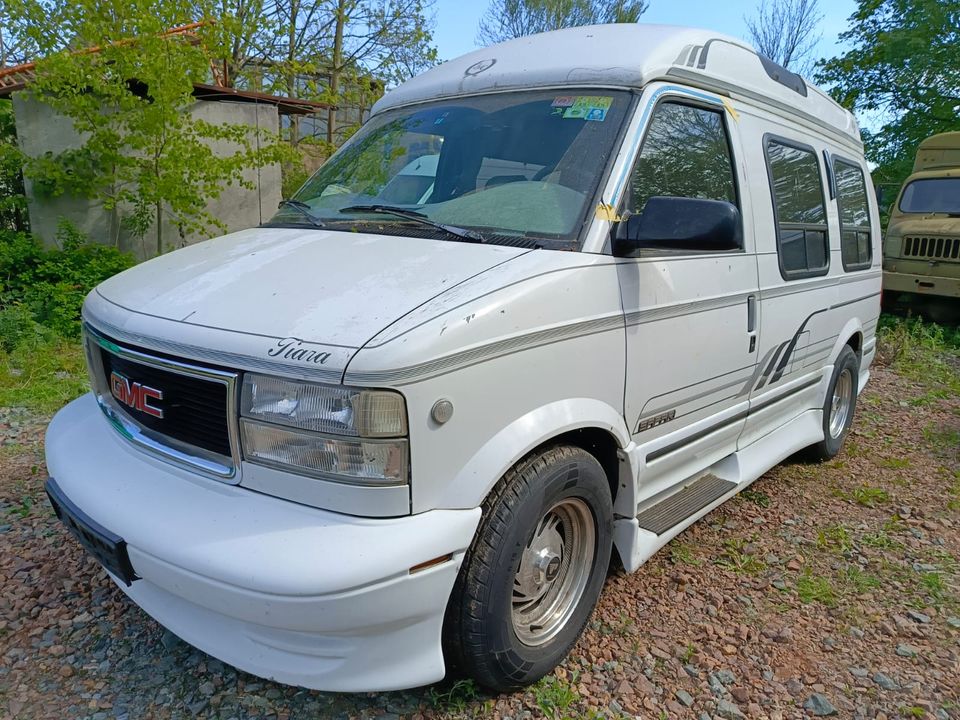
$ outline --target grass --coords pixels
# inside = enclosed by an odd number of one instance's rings
[[[843,525],[832,525],[818,531],[816,543],[817,547],[821,549],[836,549],[842,553],[850,550],[855,546],[848,530]]]
[[[848,492],[840,488],[834,489],[835,494],[845,500],[853,502],[863,506],[872,508],[879,504],[887,503],[890,499],[889,493],[882,488],[866,485],[862,485]]]
[[[34,412],[50,414],[88,390],[88,380],[81,346],[78,341],[57,339],[45,341],[36,345],[20,346],[10,353],[0,350],[0,407],[22,407]]]
[[[675,541],[669,545],[671,561],[675,564],[684,564],[696,567],[701,565],[702,561],[696,556],[694,548],[690,544]]]
[[[741,491],[740,496],[745,500],[751,502],[762,508],[767,508],[770,504],[770,497],[765,493],[761,491],[749,489]]]
[[[579,699],[579,695],[572,685],[552,675],[547,675],[531,688],[534,697],[534,701],[545,717],[555,720],[564,720],[568,718],[579,717],[580,713],[568,714],[568,712]]]
[[[801,575],[797,577],[795,585],[798,598],[805,604],[816,602],[834,608],[837,604],[837,594],[829,579],[821,576],[814,575],[809,570],[805,570]]]
[[[924,428],[923,433],[925,439],[935,450],[948,453],[956,453],[958,448],[960,448],[960,428],[949,428],[938,425],[932,425]]]
[[[729,539],[724,542],[724,550],[718,558],[715,563],[738,574],[757,574],[766,570],[766,564],[750,553],[745,552],[746,544],[742,539]]]
[[[427,701],[433,709],[461,715],[469,705],[481,697],[481,693],[472,679],[461,679],[444,689],[437,686],[430,687],[427,694]]]
[[[943,327],[934,323],[925,322],[918,318],[904,318],[882,315],[878,329],[878,361],[893,367],[897,372],[927,388],[931,398],[935,397],[938,391],[943,392],[945,397],[960,394],[960,375],[956,369],[960,354],[960,329]]]

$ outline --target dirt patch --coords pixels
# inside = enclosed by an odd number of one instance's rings
[[[854,429],[842,455],[821,466],[789,460],[675,540],[635,574],[612,573],[590,627],[558,672],[524,693],[492,698],[462,680],[408,692],[354,695],[319,693],[266,682],[230,668],[181,642],[128,601],[56,523],[42,493],[42,418],[5,410],[0,424],[0,718],[128,718],[485,717],[523,719],[540,716],[797,718],[830,714],[852,718],[960,717],[960,398],[939,396],[880,367],[860,401]]]

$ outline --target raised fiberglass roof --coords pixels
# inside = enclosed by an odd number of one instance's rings
[[[613,24],[571,28],[519,38],[463,55],[438,66],[406,82],[385,95],[373,108],[374,114],[390,107],[440,98],[499,90],[570,85],[638,88],[653,80],[675,80],[735,95],[748,95],[786,111],[793,111],[859,141],[859,130],[855,118],[826,94],[758,54],[743,41],[707,30],[657,24]]]

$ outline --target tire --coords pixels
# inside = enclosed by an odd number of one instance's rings
[[[605,581],[612,545],[612,504],[609,484],[604,470],[593,456],[578,447],[557,446],[524,459],[500,480],[484,503],[480,527],[465,557],[446,611],[443,641],[448,663],[489,690],[503,692],[521,688],[543,677],[565,658],[588,622]]]
[[[851,426],[856,409],[857,387],[859,380],[859,358],[849,345],[845,345],[837,358],[823,408],[823,423],[824,439],[808,448],[808,453],[811,458],[817,460],[829,460],[836,456],[840,451]]]

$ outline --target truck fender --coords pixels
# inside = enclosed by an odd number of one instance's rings
[[[596,428],[611,433],[621,450],[631,445],[631,437],[622,414],[609,404],[592,398],[569,398],[544,405],[512,421],[486,442],[457,473],[438,499],[436,507],[463,508],[479,506],[502,476],[525,455],[551,439],[570,431],[585,428]]]

